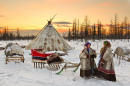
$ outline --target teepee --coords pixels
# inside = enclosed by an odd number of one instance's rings
[[[64,51],[65,52],[72,49],[72,47],[68,44],[67,43],[64,39],[56,30],[51,23],[51,19],[50,22],[49,20],[47,26],[46,24],[44,30],[41,30],[39,34],[37,35],[35,39],[30,42],[30,43],[24,48],[28,50],[31,49],[35,49],[42,48],[46,51]]]

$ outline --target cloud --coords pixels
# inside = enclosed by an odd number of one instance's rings
[[[69,25],[73,23],[70,22],[62,21],[58,22],[53,22],[53,24],[54,24],[58,27],[72,27]]]
[[[4,15],[0,15],[0,17],[6,17]]]
[[[71,26],[63,24],[58,24],[55,26],[62,27],[71,27]]]
[[[4,28],[5,27],[0,27],[0,29]]]
[[[5,21],[6,20],[13,20],[7,17],[8,16],[0,15],[0,16],[1,17],[3,17]]]
[[[61,21],[59,22],[53,22],[53,24],[73,24],[71,22]]]

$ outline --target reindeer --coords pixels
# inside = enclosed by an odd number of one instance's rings
[[[130,53],[130,49],[129,49],[125,47],[117,47],[114,53],[114,58],[116,53],[117,55],[117,59],[119,59],[119,64],[118,65],[120,64],[120,59],[124,60],[125,55],[128,55],[128,57]],[[118,57],[119,55],[119,58]],[[128,59],[129,61],[129,58]]]
[[[130,49],[127,48],[124,54],[129,56],[130,52]]]
[[[117,55],[117,59],[118,57],[119,55],[120,57],[119,58],[123,57],[121,58],[124,59],[124,51],[121,47],[117,47],[115,51],[114,52],[114,58],[116,53]]]
[[[114,58],[116,53],[117,55],[117,59],[119,59],[119,62],[118,65],[122,62],[120,62],[122,56],[122,61],[124,58],[124,51],[121,47],[117,47],[116,50],[115,49],[113,56],[114,54]],[[119,58],[118,57],[119,55]]]

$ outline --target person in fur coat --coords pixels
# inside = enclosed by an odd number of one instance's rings
[[[110,42],[108,41],[104,41],[103,45],[104,44],[105,45],[101,48],[100,53],[101,57],[99,61],[98,68],[98,76],[101,77],[102,77],[107,80],[112,81],[116,81],[116,79],[114,67],[113,56]]]
[[[80,71],[80,76],[83,78],[88,78],[92,76],[95,76],[96,74],[97,67],[96,66],[94,58],[96,58],[96,54],[95,49],[94,51],[91,47],[90,49],[91,43],[87,42],[84,46],[84,48],[80,54],[80,56],[79,54],[81,66]]]

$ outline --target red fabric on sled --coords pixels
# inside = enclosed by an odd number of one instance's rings
[[[44,58],[53,54],[55,53],[41,53],[37,51],[35,50],[37,49],[31,49],[32,56],[36,56],[43,57]]]

